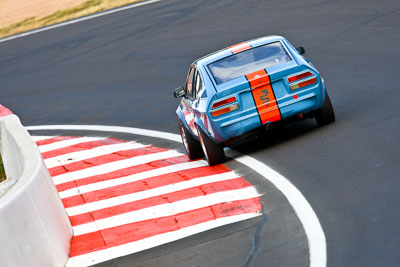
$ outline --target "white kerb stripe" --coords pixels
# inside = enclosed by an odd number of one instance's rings
[[[260,196],[254,187],[248,187],[246,188],[220,192],[178,201],[172,203],[168,203],[150,207],[125,213],[88,223],[73,227],[74,236],[81,235],[118,226],[157,218],[170,216],[181,213],[206,207],[225,202],[242,200],[254,198]]]
[[[176,134],[144,129],[138,128],[118,126],[89,125],[42,125],[40,126],[32,126],[24,127],[28,130],[78,130],[95,131],[110,132],[125,133],[164,139],[176,142],[182,142],[181,136]]]
[[[69,139],[55,142],[50,144],[38,146],[41,153],[63,148],[75,145],[86,142],[96,141],[102,139],[106,139],[103,137],[79,137],[77,138]]]
[[[260,213],[255,212],[253,213],[248,213],[220,218],[191,226],[186,227],[178,230],[157,235],[154,236],[118,246],[113,247],[69,258],[66,264],[66,267],[71,267],[88,266],[110,260],[111,259],[127,255],[148,249],[184,238],[199,233],[225,225],[253,218],[259,216]]]
[[[65,209],[69,216],[73,216],[116,206],[140,200],[175,192],[211,183],[229,180],[234,179],[239,177],[236,173],[232,172],[228,172],[219,174],[196,178],[194,179],[151,189],[129,194],[115,197],[94,202],[85,203],[85,204]]]
[[[95,166],[80,170],[72,171],[59,175],[53,177],[53,181],[56,185],[77,180],[89,177],[108,173],[112,172],[126,168],[136,166],[142,164],[148,163],[153,161],[182,156],[182,154],[176,151],[172,150],[166,151],[139,156],[111,162],[100,165]]]
[[[70,153],[46,159],[45,162],[47,168],[51,168],[68,164],[96,157],[102,156],[125,150],[135,149],[142,148],[149,145],[144,145],[139,143],[133,142],[127,142],[125,143],[121,143],[106,145],[99,146],[92,149],[75,152]]]
[[[51,139],[57,136],[31,136],[34,141],[36,142],[44,140]]]
[[[207,162],[203,160],[198,161],[190,162],[168,166],[136,174],[119,178],[114,179],[86,185],[59,192],[59,194],[62,199],[65,198],[82,194],[115,186],[129,183],[152,177],[184,170],[206,166],[208,166]]]

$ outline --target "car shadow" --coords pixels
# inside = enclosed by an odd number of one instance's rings
[[[269,130],[263,130],[256,134],[250,137],[228,147],[232,149],[244,154],[255,152],[267,149],[292,140],[311,133],[318,127],[314,119],[305,119],[301,121],[292,122],[278,128]]]

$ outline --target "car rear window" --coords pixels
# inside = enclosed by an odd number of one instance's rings
[[[208,67],[218,85],[253,72],[286,62],[291,61],[291,59],[279,41],[254,48],[227,57],[208,65]]]

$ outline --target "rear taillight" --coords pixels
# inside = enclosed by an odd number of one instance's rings
[[[304,72],[299,74],[293,75],[295,76],[288,77],[288,82],[291,83],[305,78],[314,75],[309,71]]]
[[[288,78],[289,85],[291,90],[295,90],[312,84],[317,83],[317,79],[315,75],[310,71],[306,70],[308,71],[301,72],[289,77]]]
[[[303,87],[316,83],[317,83],[317,79],[316,77],[313,77],[309,78],[300,82],[295,83],[291,84],[290,85],[291,90],[295,90],[300,88]]]
[[[213,109],[226,105],[230,103],[236,102],[236,97],[232,96],[234,97],[232,97],[219,101],[213,103],[211,108]]]
[[[236,97],[234,96],[233,96],[213,103],[211,109],[211,115],[214,117],[222,115],[238,109],[239,108]]]
[[[231,105],[215,110],[211,111],[211,115],[214,117],[216,117],[230,112],[238,109],[239,107],[237,103]]]

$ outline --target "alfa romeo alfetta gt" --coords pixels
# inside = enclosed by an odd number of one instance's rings
[[[241,43],[221,50],[197,60],[191,64],[184,87],[176,88],[173,95],[178,98],[182,98],[176,112],[184,147],[190,159],[195,159],[205,156],[210,165],[222,163],[225,159],[223,147],[239,137],[249,133],[258,128],[269,126],[293,117],[303,118],[314,117],[319,126],[333,122],[335,117],[332,105],[323,80],[316,68],[303,55],[305,50],[301,47],[295,49],[284,37],[276,36],[268,36]]]

